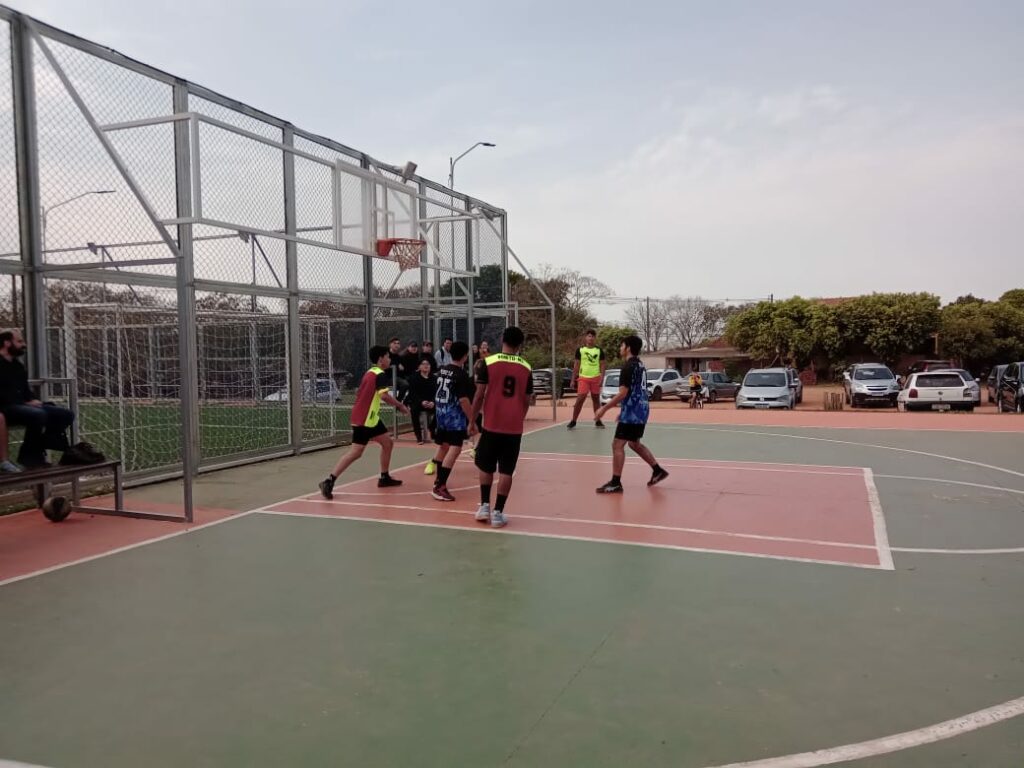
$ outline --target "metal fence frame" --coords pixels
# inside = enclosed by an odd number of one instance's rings
[[[47,279],[75,281],[163,289],[176,297],[179,356],[181,437],[180,467],[170,475],[183,477],[183,520],[193,520],[193,479],[199,472],[338,444],[341,437],[313,440],[303,438],[301,302],[323,301],[362,308],[366,347],[375,343],[375,326],[396,314],[419,318],[422,337],[440,335],[441,317],[464,318],[468,343],[472,345],[475,321],[480,315],[511,321],[515,309],[509,304],[508,271],[511,258],[535,285],[551,313],[553,368],[555,307],[509,246],[506,211],[419,176],[403,177],[400,169],[337,142],[300,129],[286,121],[0,5],[0,20],[8,26],[11,46],[13,122],[17,164],[18,231],[20,252],[0,259],[0,275],[20,276],[24,309],[23,323],[30,346],[29,367],[32,377],[43,380],[65,372],[48,370],[53,356],[47,346]],[[206,463],[201,462],[196,292],[226,292],[286,302],[290,442],[279,450],[241,454]],[[36,71],[39,55],[56,77],[158,236],[146,243],[126,241],[44,251]],[[270,228],[204,215],[204,166],[199,135],[206,125],[280,154],[282,227]],[[166,114],[132,120],[101,123],[53,50],[66,48],[170,88]],[[175,215],[162,217],[110,138],[113,134],[156,126],[173,126],[173,171]],[[399,216],[410,230],[399,234],[425,239],[427,244],[419,270],[419,287],[395,298],[389,294],[404,273],[381,296],[373,278],[379,263],[373,244],[378,237],[392,235]],[[196,243],[239,236],[253,238],[253,282],[196,277]],[[300,285],[301,246],[362,260],[362,296]],[[323,169],[331,175],[332,206],[330,227],[300,228],[296,170],[297,159]],[[260,237],[283,242],[285,283],[274,273],[276,286],[255,283],[256,239]],[[474,283],[481,276],[482,238],[488,238],[493,261],[500,271],[500,299],[490,296],[477,310]],[[346,224],[341,214],[342,180],[361,185],[363,204],[357,224]],[[197,110],[195,100],[211,103],[273,131],[273,138]],[[47,254],[88,251],[99,259],[53,264]],[[123,258],[118,252],[144,246],[163,250],[145,258]],[[445,255],[440,233],[446,224],[451,234],[451,252]],[[355,245],[346,239],[345,228],[358,232],[363,241]],[[223,236],[196,235],[196,228],[223,230]],[[441,278],[449,280],[451,296],[441,296]],[[314,145],[324,156],[297,146]]]

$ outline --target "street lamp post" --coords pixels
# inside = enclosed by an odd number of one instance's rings
[[[448,180],[449,188],[452,192],[450,199],[451,214],[454,215],[454,172],[456,163],[477,148],[481,146],[491,148],[497,146],[490,142],[478,141],[462,153],[456,157],[449,159],[450,167],[449,179]],[[455,237],[454,237],[455,225],[454,220],[451,224],[451,244],[452,266],[455,267]],[[452,337],[456,338],[456,321],[453,317],[452,324]],[[452,281],[452,291],[453,301],[456,294],[454,278]],[[435,273],[435,279],[439,281],[439,274]],[[472,332],[468,335],[472,338]]]
[[[41,205],[41,239],[43,252],[45,253],[47,249],[47,231],[48,215],[57,208],[91,195],[96,195],[113,194],[116,190],[91,190],[79,194],[59,202],[47,208]]]

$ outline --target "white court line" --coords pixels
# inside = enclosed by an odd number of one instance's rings
[[[876,550],[876,545],[754,534],[749,534],[708,529],[598,520],[525,514],[517,512],[513,517],[517,519],[522,519],[631,528],[689,533],[776,542],[807,544],[830,547]],[[476,510],[463,510],[452,508],[440,508],[365,502],[300,498],[287,502],[276,503],[256,511],[263,512],[268,511],[279,512],[283,510],[271,509],[287,503],[317,503],[321,504],[430,512],[454,513],[461,515],[474,515]],[[326,517],[334,517],[331,515],[322,515]]]
[[[670,457],[665,461],[703,462],[712,464],[719,463],[725,463],[743,465],[773,466],[777,467],[817,469],[847,469],[857,474],[864,468],[857,466],[833,465],[816,465],[781,462],[752,461],[740,460],[689,459]],[[611,455],[584,454],[557,452],[542,452],[532,451],[528,454],[534,456],[573,457],[603,459],[610,462]],[[634,457],[630,457],[626,461],[643,461]],[[672,425],[659,425],[663,427]]]
[[[806,558],[779,556],[759,553],[680,546],[627,541],[613,541],[603,538],[530,532],[507,528],[496,530],[482,524],[477,527],[469,527],[436,523],[424,523],[356,516],[333,516],[316,513],[284,512],[266,509],[254,510],[256,514],[338,521],[354,521],[416,527],[427,527],[459,531],[492,533],[498,535],[509,535],[630,546],[721,555],[722,554],[754,558],[835,566],[834,565],[873,570],[880,570],[879,566],[875,565]]]
[[[856,468],[851,471],[834,472],[830,471],[812,471],[809,467],[798,469],[784,469],[780,467],[768,467],[746,466],[747,462],[696,463],[704,460],[666,459],[659,459],[659,463],[665,467],[683,469],[688,468],[697,469],[784,473],[812,475],[860,477],[864,468]],[[573,454],[556,454],[532,455],[525,453],[519,457],[521,461],[537,461],[590,464],[610,464],[610,457],[602,458],[569,458]],[[641,459],[627,458],[626,463],[632,465],[646,465]],[[798,468],[806,465],[791,465]]]
[[[878,427],[864,426],[787,424],[744,423],[723,421],[717,422],[665,422],[649,421],[647,426],[683,426],[692,425],[754,427],[773,428],[808,429],[819,429],[824,430],[831,429],[857,431],[934,432],[946,432],[952,434],[964,433],[994,435],[1006,434],[1010,435],[1016,434],[1015,430],[1007,429],[967,429],[948,427],[934,427],[909,425],[905,427]],[[979,414],[976,416],[996,418],[996,414]]]
[[[1009,548],[969,549],[941,548],[919,548],[893,547],[892,551],[903,553],[938,554],[965,555],[987,555],[1010,554],[1019,554],[1024,553],[1024,547]]]
[[[868,741],[815,751],[717,766],[712,768],[813,768],[883,755],[948,739],[1014,718],[1024,714],[1024,696],[1004,703],[923,728]]]
[[[160,536],[120,547],[93,555],[59,564],[3,580],[0,580],[0,587],[27,579],[96,560],[108,556],[132,550],[147,545],[189,534],[252,514],[252,510],[234,514],[216,521],[195,525]]]
[[[237,513],[218,520],[189,527],[160,536],[110,550],[86,557],[62,563],[3,580],[0,580],[0,587],[27,579],[96,560],[106,557],[195,532],[200,530],[248,516],[262,510],[258,508]],[[419,462],[392,470],[397,472],[419,466],[423,462]],[[366,478],[359,478],[335,487],[342,488],[362,481]],[[302,500],[302,496],[297,496],[277,503],[285,503]]]
[[[957,457],[898,447],[810,436],[748,430],[720,429],[714,429],[681,425],[654,424],[653,426],[669,429],[680,429],[684,431],[697,431],[757,435],[767,437],[775,437],[831,443],[894,451],[934,458],[983,468],[1024,478],[1024,472]]]
[[[875,478],[891,479],[911,481],[940,483],[957,485],[1024,495],[1024,489],[1017,489],[998,486],[939,478],[881,474],[875,474]]]
[[[874,482],[873,474],[871,468],[864,468],[863,475],[873,519],[875,540],[881,567],[886,570],[895,570],[884,516],[878,492]]]

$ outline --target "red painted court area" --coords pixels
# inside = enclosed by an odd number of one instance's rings
[[[864,468],[681,460],[662,461],[671,476],[653,489],[645,486],[651,470],[639,460],[629,460],[622,480],[627,489],[623,495],[598,496],[593,490],[610,477],[609,457],[535,453],[522,455],[506,511],[510,525],[500,533],[554,537],[886,569],[893,568],[884,521],[870,472]],[[375,477],[338,487],[331,502],[313,494],[265,507],[264,512],[336,517],[403,524],[492,531],[472,518],[479,500],[476,470],[468,460],[457,465],[448,486],[458,501],[443,503],[430,497],[431,478],[422,475],[422,465],[393,473],[406,482],[398,489],[377,489]]]

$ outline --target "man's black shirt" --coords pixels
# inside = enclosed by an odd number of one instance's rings
[[[0,408],[23,404],[28,401],[37,399],[28,384],[28,374],[23,364],[16,359],[9,361],[0,355]]]

